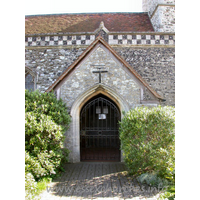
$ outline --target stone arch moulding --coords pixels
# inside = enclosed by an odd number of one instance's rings
[[[127,112],[130,109],[127,102],[118,94],[111,88],[103,84],[96,84],[88,90],[81,94],[75,101],[72,106],[70,114],[71,114],[72,119],[72,123],[70,127],[70,130],[71,136],[73,139],[72,143],[73,149],[71,153],[72,153],[72,159],[71,161],[75,163],[76,162],[80,162],[80,113],[81,109],[86,102],[93,97],[99,94],[103,94],[108,97],[115,102],[119,109],[121,114],[121,118],[123,118],[123,111]],[[123,161],[123,157],[121,154],[121,161]]]

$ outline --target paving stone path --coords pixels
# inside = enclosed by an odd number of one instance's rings
[[[47,188],[40,196],[42,200],[70,200],[99,199],[111,199],[115,200],[122,199],[128,199],[139,200],[143,199],[154,200],[158,199],[158,190],[153,190],[149,187],[140,184],[134,179],[127,175],[127,171],[124,163],[114,163],[98,162],[92,163],[86,162],[88,163],[65,164],[65,171],[62,176],[52,181]]]

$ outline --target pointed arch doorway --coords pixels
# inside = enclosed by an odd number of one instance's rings
[[[120,157],[121,153],[120,151],[119,128],[119,122],[121,119],[121,115],[118,106],[110,99],[102,94],[99,94],[88,101],[84,105],[81,110],[80,115],[80,160],[84,162],[85,161],[105,161],[109,162],[114,161],[120,161]]]

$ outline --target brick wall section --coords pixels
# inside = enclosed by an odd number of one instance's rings
[[[167,100],[161,104],[163,105],[170,105],[174,106],[175,104],[175,49],[173,48],[140,48],[128,47],[120,48],[114,47],[113,49],[125,60],[140,74],[143,78],[155,91],[166,99]],[[145,99],[149,99],[149,95],[144,95]]]

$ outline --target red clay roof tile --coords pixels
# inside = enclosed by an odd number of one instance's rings
[[[147,13],[98,13],[94,14],[67,14],[51,15],[25,16],[25,34],[32,34],[51,33],[82,32],[93,32],[98,29],[102,20],[106,28],[111,32],[153,32],[154,30]]]

